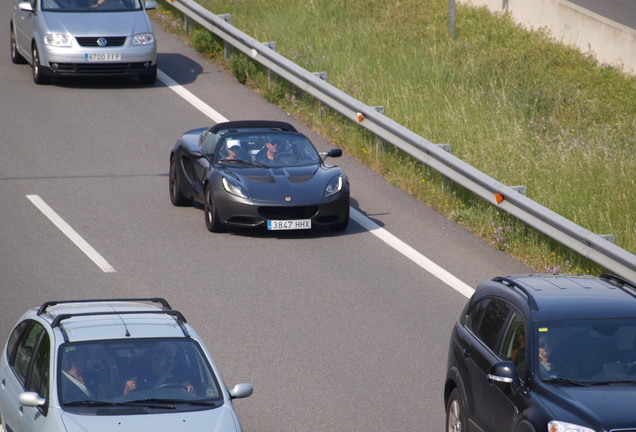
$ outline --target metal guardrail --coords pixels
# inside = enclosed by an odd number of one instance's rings
[[[535,202],[508,186],[504,185],[387,117],[372,107],[366,105],[341,91],[314,74],[300,67],[270,48],[269,44],[257,41],[234,27],[221,17],[214,14],[191,0],[168,0],[171,5],[239,51],[358,124],[459,184],[560,243],[602,266],[615,274],[632,281],[636,281],[636,256],[598,235],[593,233]]]

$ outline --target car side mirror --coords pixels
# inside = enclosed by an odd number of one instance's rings
[[[510,361],[502,361],[496,363],[491,366],[489,373],[487,377],[490,382],[502,383],[507,384],[511,384],[513,391],[517,391],[520,384],[520,379],[516,367],[514,363]]]
[[[339,148],[334,148],[329,151],[326,156],[335,158],[336,157],[341,157],[342,155],[342,150]]]
[[[146,10],[150,10],[158,8],[157,7],[157,2],[154,0],[148,0],[144,2],[144,6]]]
[[[327,159],[329,157],[333,157],[333,158],[342,156],[342,150],[339,148],[333,148],[335,149],[331,149],[330,151],[326,153],[322,152],[319,154],[323,157],[323,161]]]
[[[246,383],[241,383],[235,385],[229,392],[232,399],[239,398],[245,398],[251,396],[253,393],[253,388],[252,384]]]
[[[18,5],[19,10],[29,12],[34,12],[34,10],[32,4],[29,2],[20,2]]]
[[[197,150],[195,151],[190,151],[188,150],[187,152],[189,157],[192,159],[200,159],[210,157],[211,159],[212,155],[213,154],[207,154]]]
[[[19,403],[24,406],[31,407],[43,407],[46,403],[46,399],[40,397],[39,393],[33,392],[24,392],[19,394],[18,399]]]

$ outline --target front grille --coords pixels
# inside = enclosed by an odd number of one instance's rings
[[[126,36],[92,36],[90,37],[77,37],[76,39],[79,45],[83,47],[112,47],[123,46],[126,40]],[[100,38],[106,41],[106,45],[101,46],[97,43]]]
[[[304,219],[309,219],[315,216],[318,211],[318,206],[297,206],[295,207],[259,207],[258,212],[264,219],[271,220],[281,220]]]
[[[123,63],[90,63],[57,63],[55,67],[50,68],[55,72],[62,74],[75,74],[96,75],[100,74],[109,75],[123,75],[128,74],[141,73],[148,70],[149,62]]]

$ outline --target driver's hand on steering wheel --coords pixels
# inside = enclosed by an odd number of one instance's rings
[[[126,395],[135,390],[136,390],[137,386],[136,380],[137,378],[136,377],[130,379],[126,381],[124,390],[123,391],[123,395]]]

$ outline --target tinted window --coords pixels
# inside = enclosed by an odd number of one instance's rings
[[[6,353],[10,364],[13,364],[14,351],[21,336],[25,329],[31,321],[23,321],[18,324],[11,334],[8,341],[7,346],[7,351]]]
[[[537,331],[534,337],[535,351],[534,355],[538,373],[544,379],[559,378],[568,379],[586,383],[604,383],[633,381],[636,376],[636,319],[632,318],[623,319],[602,319],[537,322]]]
[[[474,332],[490,349],[495,350],[499,336],[504,328],[504,325],[512,307],[507,303],[499,299],[494,298],[489,302],[480,325],[478,329]]]
[[[466,317],[466,321],[465,325],[468,328],[476,334],[481,322],[487,308],[490,299],[483,299],[476,303],[471,306],[467,312]]]
[[[514,310],[504,337],[499,356],[503,360],[508,360],[514,362],[520,377],[525,377],[527,370],[526,345],[526,340],[525,325],[522,316],[518,311]]]
[[[17,346],[13,364],[14,370],[20,381],[24,384],[27,376],[29,364],[33,356],[35,348],[40,336],[44,329],[40,324],[34,321],[31,321],[28,327],[19,341]]]
[[[141,10],[141,5],[139,0],[106,0],[100,4],[97,4],[97,0],[42,0],[42,10],[52,12],[92,12],[107,12],[122,11]]]
[[[49,382],[50,350],[50,342],[48,334],[44,333],[40,339],[34,359],[32,370],[27,383],[26,390],[37,392],[42,398],[48,398]]]
[[[58,379],[59,396],[65,410],[82,410],[87,408],[80,405],[92,400],[122,402],[155,399],[166,399],[175,402],[184,401],[177,408],[184,410],[209,409],[215,406],[222,406],[218,402],[223,396],[214,374],[199,345],[191,339],[182,338],[178,339],[145,339],[105,340],[79,343],[66,343],[60,347]],[[201,403],[195,404],[187,403],[195,400]]]

